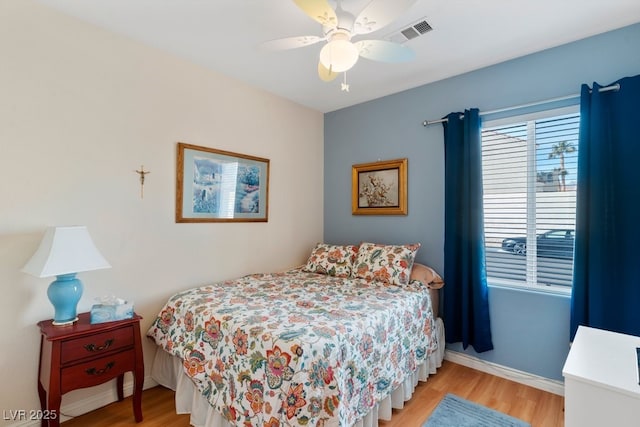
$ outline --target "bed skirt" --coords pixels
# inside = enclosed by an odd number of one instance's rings
[[[152,378],[161,385],[175,391],[175,400],[176,414],[191,414],[190,424],[195,427],[231,427],[227,420],[209,404],[207,400],[201,396],[191,380],[184,372],[181,359],[159,349],[156,353],[152,368]],[[408,375],[401,386],[380,402],[362,419],[354,427],[376,427],[379,420],[391,420],[392,408],[401,409],[411,397],[418,381],[427,381],[428,376],[435,373],[443,362],[445,345],[444,326],[442,321],[439,317],[436,321],[436,333],[438,348],[416,371]]]

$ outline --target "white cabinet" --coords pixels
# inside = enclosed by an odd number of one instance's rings
[[[640,426],[640,386],[636,348],[640,346],[640,337],[632,336],[588,327],[580,326],[577,332],[563,369],[563,375],[565,379],[565,427]]]

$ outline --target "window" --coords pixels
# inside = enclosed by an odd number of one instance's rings
[[[490,122],[483,125],[482,136],[482,152],[485,242],[488,281],[492,284],[524,287],[543,290],[568,291],[572,283],[575,227],[579,115],[574,107],[571,113],[555,111],[533,116]]]

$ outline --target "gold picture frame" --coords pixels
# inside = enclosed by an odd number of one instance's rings
[[[408,158],[352,165],[352,215],[407,215],[407,180]]]
[[[269,159],[246,155],[183,143],[177,143],[176,206],[176,223],[214,222],[268,222],[269,170]]]

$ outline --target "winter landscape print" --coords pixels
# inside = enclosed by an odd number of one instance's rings
[[[208,213],[227,218],[233,217],[235,213],[258,213],[260,204],[260,174],[259,167],[236,162],[224,162],[206,158],[194,157],[193,194],[193,213]]]
[[[181,175],[184,181],[177,186],[183,190],[177,199],[182,199],[177,217],[178,222],[224,221],[267,221],[267,210],[268,160],[201,147],[179,145],[179,167],[179,181]]]

